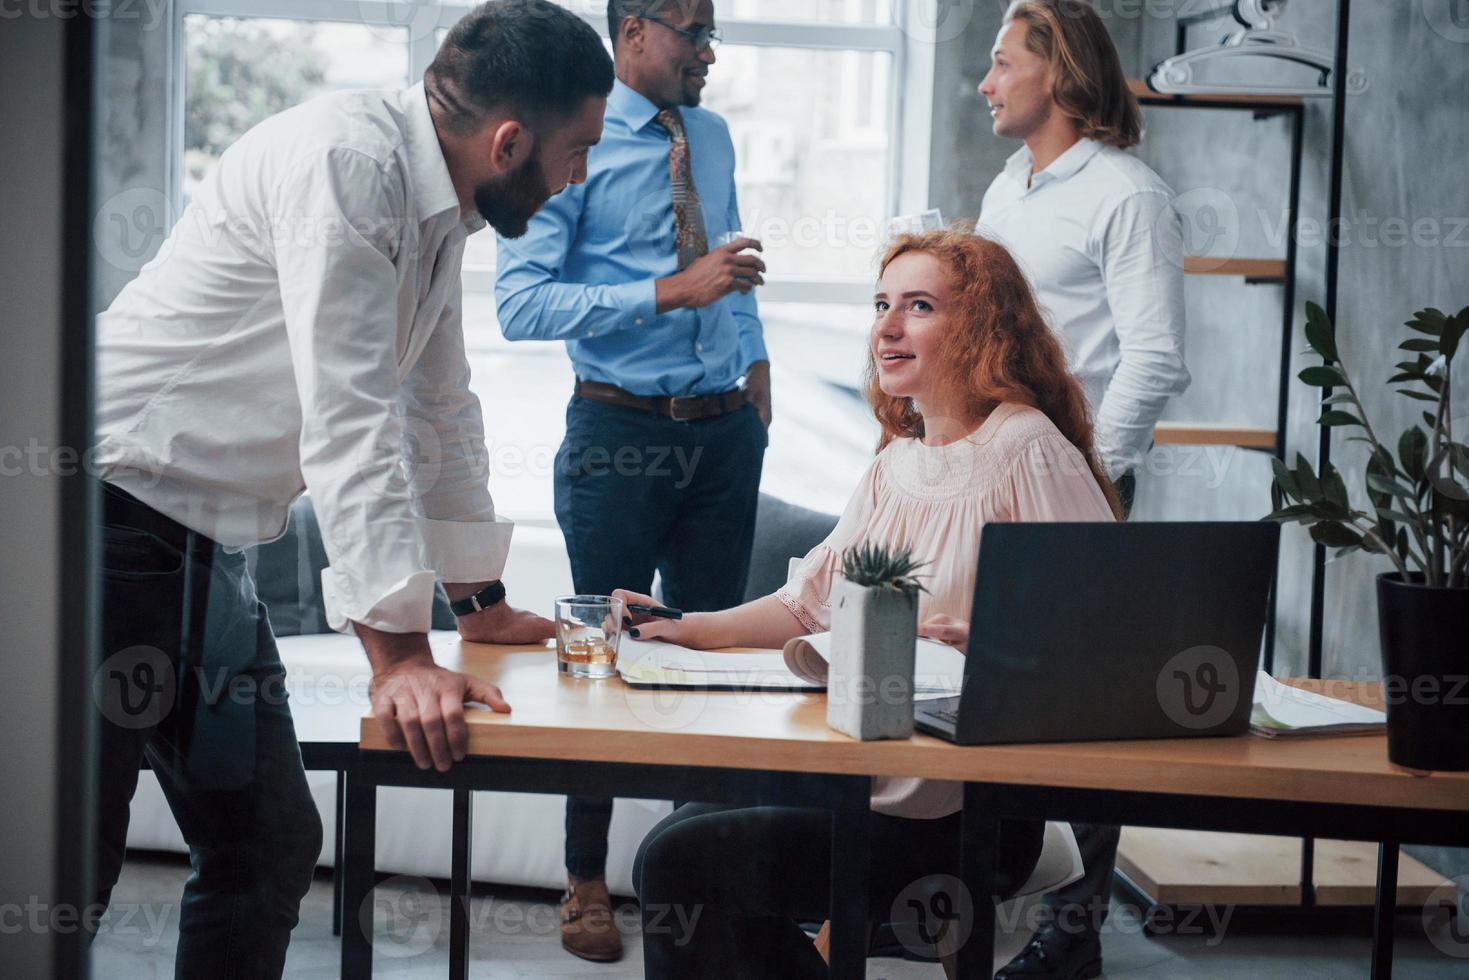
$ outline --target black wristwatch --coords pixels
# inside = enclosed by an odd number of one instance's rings
[[[506,596],[506,589],[501,581],[497,580],[492,582],[480,591],[466,598],[450,603],[449,608],[456,617],[468,616],[494,605],[504,600]]]

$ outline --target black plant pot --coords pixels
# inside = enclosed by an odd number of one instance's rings
[[[1420,574],[1405,582],[1397,572],[1377,576],[1380,637],[1387,705],[1388,757],[1395,764],[1423,770],[1469,770],[1469,588],[1434,588],[1424,585]]]

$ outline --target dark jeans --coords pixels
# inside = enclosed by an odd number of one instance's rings
[[[731,807],[692,803],[681,807],[648,832],[635,862],[634,881],[641,905],[645,978],[825,978],[826,966],[798,922],[828,919],[832,816],[826,810],[775,806]],[[962,897],[933,894],[934,876],[952,876],[958,867],[961,816],[957,813],[937,820],[912,820],[870,813],[869,916],[874,923],[905,914],[913,897],[916,907],[963,910]],[[1044,826],[1036,821],[1003,825],[998,852],[1001,895],[1012,895],[1031,873],[1041,852]],[[914,915],[913,943],[921,937]]]
[[[285,672],[243,554],[231,554],[119,490],[104,483],[102,631],[104,661],[93,686],[100,715],[97,901],[107,903],[123,862],[130,804],[144,756],[151,763],[189,848],[193,872],[183,888],[175,969],[177,977],[280,977],[290,936],[322,846],[322,826],[308,789],[285,691]]]
[[[767,434],[752,404],[720,417],[685,423],[631,408],[573,397],[566,412],[566,435],[555,462],[555,508],[568,551],[576,592],[605,595],[618,588],[649,592],[655,571],[661,576],[664,603],[690,612],[728,608],[742,602],[748,573],[760,479]],[[572,796],[567,803],[565,860],[568,871],[581,879],[604,874],[612,800]]]

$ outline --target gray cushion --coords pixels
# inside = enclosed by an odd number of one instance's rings
[[[828,536],[836,525],[838,517],[792,504],[778,498],[762,493],[759,497],[752,555],[745,597],[746,602],[772,593],[786,582],[790,558],[803,556]]]
[[[249,550],[247,558],[253,570],[258,595],[267,608],[274,636],[288,636],[329,632],[321,589],[321,574],[328,562],[310,498],[302,495],[292,506],[287,531],[281,538]],[[436,586],[431,623],[434,629],[454,629],[454,620],[441,586]]]

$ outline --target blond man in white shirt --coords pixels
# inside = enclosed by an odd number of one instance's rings
[[[222,154],[160,251],[97,321],[100,368],[96,456],[103,475],[103,664],[97,687],[101,712],[99,901],[105,904],[121,867],[130,795],[146,752],[191,850],[195,872],[184,891],[176,969],[180,976],[277,976],[321,846],[320,821],[306,785],[275,642],[241,550],[282,534],[292,500],[309,489],[330,564],[321,578],[328,623],[360,637],[371,665],[371,704],[390,741],[423,768],[446,770],[466,752],[465,702],[510,710],[497,687],[435,665],[427,637],[436,579],[444,582],[465,639],[531,643],[552,635],[548,620],[508,606],[500,583],[512,527],[494,514],[480,406],[470,389],[461,323],[460,276],[465,237],[489,224],[507,236],[520,235],[544,201],[586,175],[587,149],[599,139],[613,67],[593,29],[548,0],[497,0],[473,10],[450,33],[422,82],[402,91],[360,91],[324,96],[259,123]]]
[[[990,105],[995,135],[1024,141],[984,195],[979,222],[981,232],[1004,243],[1027,275],[1041,306],[1066,347],[1071,368],[1081,381],[1095,418],[1098,453],[1127,510],[1131,510],[1136,470],[1151,446],[1153,430],[1169,398],[1183,392],[1191,381],[1184,359],[1184,318],[1181,220],[1172,205],[1173,192],[1146,164],[1123,151],[1141,140],[1141,115],[1101,18],[1086,0],[1016,0],[1007,10],[992,53],[992,66],[978,89]],[[1088,825],[1076,827],[1086,867],[1083,879],[1046,898],[1052,913],[1021,953],[997,974],[998,980],[1080,980],[1101,975],[1100,927],[1105,917],[1120,828]]]
[[[1124,151],[1141,140],[1141,115],[1101,19],[1085,0],[1025,0],[1009,7],[994,47],[992,67],[979,88],[990,104],[995,134],[1024,141],[985,193],[979,221],[983,229],[1005,243],[1027,273],[1046,314],[1067,345],[1072,368],[1082,382],[1096,419],[1099,451],[1111,479],[1119,482],[1142,462],[1167,401],[1187,388],[1190,378],[1184,359],[1184,318],[1181,220],[1172,205],[1173,191],[1145,163]]]

